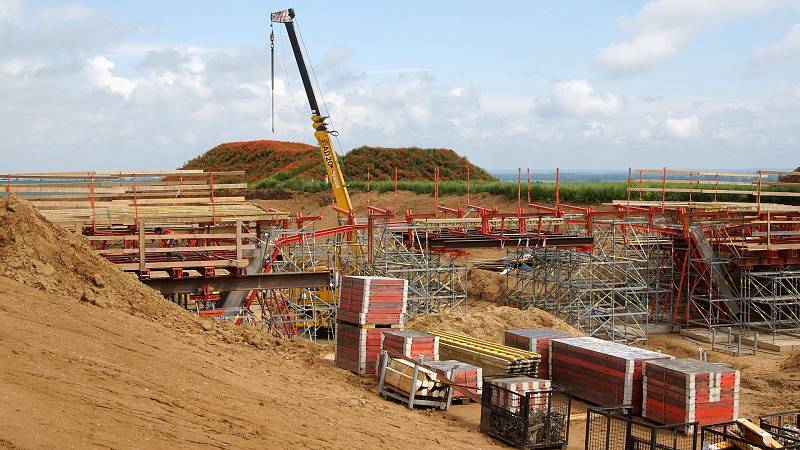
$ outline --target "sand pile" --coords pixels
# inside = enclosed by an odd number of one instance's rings
[[[502,305],[507,302],[507,295],[508,291],[507,287],[506,276],[499,273],[475,268],[470,268],[468,275],[468,292],[471,300],[485,301]]]
[[[50,223],[27,202],[12,195],[0,201],[0,274],[33,288],[49,293],[71,298],[90,306],[120,311],[149,319],[183,332],[218,334],[219,339],[229,342],[245,342],[261,348],[274,344],[273,339],[259,330],[239,328],[212,320],[203,320],[164,299],[158,292],[142,284],[132,275],[126,273],[94,252],[88,242],[80,236],[70,233]]]
[[[800,353],[793,355],[785,360],[781,364],[781,368],[785,370],[796,370],[800,369]]]
[[[502,342],[502,335],[504,329],[546,327],[581,335],[581,333],[563,321],[544,311],[533,308],[525,310],[504,306],[499,306],[487,303],[480,303],[471,307],[467,313],[453,311],[447,313],[417,317],[407,323],[408,328],[424,331],[444,331],[458,333],[482,339],[498,342]]]

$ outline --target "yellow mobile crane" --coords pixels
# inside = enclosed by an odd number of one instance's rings
[[[315,137],[317,141],[329,182],[331,186],[337,211],[341,214],[352,217],[353,209],[336,153],[330,139],[331,132],[326,123],[327,116],[322,116],[315,95],[294,26],[295,11],[291,8],[271,14],[271,22],[285,24],[286,29],[297,64],[311,110],[311,119]],[[274,61],[274,34],[270,34],[271,45]],[[272,82],[272,88],[274,92],[274,65],[273,63]]]

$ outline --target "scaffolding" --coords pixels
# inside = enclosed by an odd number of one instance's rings
[[[783,269],[770,271],[749,271],[744,273],[743,280],[743,309],[742,313],[743,321],[749,328],[756,328],[765,329],[772,333],[785,332],[795,332],[800,330],[800,270],[787,270]]]
[[[650,311],[666,311],[671,304],[673,291],[672,240],[642,230],[637,221],[615,220],[595,221],[592,230],[595,240],[594,252],[589,253],[574,249],[564,249],[543,247],[518,249],[510,253],[514,268],[507,273],[510,303],[522,309],[534,307],[551,312],[588,335],[625,343],[635,342],[647,339],[647,325],[650,319]]]
[[[270,270],[280,272],[332,270],[336,281],[332,287],[292,289],[263,293],[257,298],[255,304],[264,318],[261,324],[277,336],[301,336],[313,339],[333,336],[340,277],[347,275],[382,276],[400,278],[409,280],[406,317],[410,318],[420,314],[431,314],[456,310],[467,311],[467,268],[456,263],[452,256],[429,251],[423,232],[413,225],[380,223],[373,226],[344,228],[337,233],[316,232],[312,230],[281,230],[272,236],[265,236],[273,250],[282,236],[301,236],[293,242],[280,247],[278,256],[267,263]]]

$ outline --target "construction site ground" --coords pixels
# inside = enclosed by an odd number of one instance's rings
[[[278,340],[261,331],[200,318],[179,308],[95,254],[81,238],[50,225],[22,201],[0,202],[0,335],[0,386],[4,400],[0,404],[0,447],[19,448],[115,447],[120,448],[210,447],[225,448],[407,448],[411,447],[480,448],[502,445],[478,432],[479,405],[453,406],[448,412],[414,410],[379,398],[374,391],[375,381],[332,367],[332,344]],[[464,317],[455,313],[421,318],[409,325],[424,329],[444,328],[498,341],[502,328],[567,325],[538,310],[523,312],[502,306],[503,276],[473,269],[470,274],[470,310]],[[709,351],[709,361],[724,362],[742,371],[741,413],[744,417],[796,408],[800,403],[800,355],[794,352],[779,356],[767,354],[737,357]],[[328,194],[294,194],[292,199],[266,201],[270,207],[313,214],[325,207],[323,227],[333,224],[335,217],[325,206]],[[679,357],[697,357],[697,346],[676,334],[653,335],[645,346]],[[430,197],[401,193],[395,207],[392,193],[369,195],[372,205],[402,209],[430,204]],[[572,421],[570,448],[583,448],[584,420]],[[512,209],[517,203],[491,196],[474,196],[472,202]],[[472,253],[477,259],[500,255],[499,249]],[[442,204],[464,205],[464,198],[445,197]],[[358,206],[366,204],[366,194],[356,193],[353,199]],[[584,413],[586,405],[575,401],[572,414]]]

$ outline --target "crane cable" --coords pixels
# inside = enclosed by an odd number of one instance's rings
[[[333,120],[331,116],[325,100],[324,95],[319,85],[312,61],[310,55],[307,50],[305,44],[299,24],[296,20],[294,22],[297,28],[297,32],[309,65],[318,92],[322,101],[323,106],[325,110],[325,114],[329,119],[331,127],[330,133],[336,140],[337,144],[337,148],[342,149],[342,147],[338,137],[339,133],[335,128]]]
[[[299,109],[294,98],[289,76],[289,72],[287,69],[286,56],[286,52],[284,43],[286,39],[283,34],[283,30],[279,26],[279,37],[277,40],[280,47],[281,58],[279,62],[281,63],[287,90],[293,109],[297,112],[299,116],[307,117],[307,114]]]

